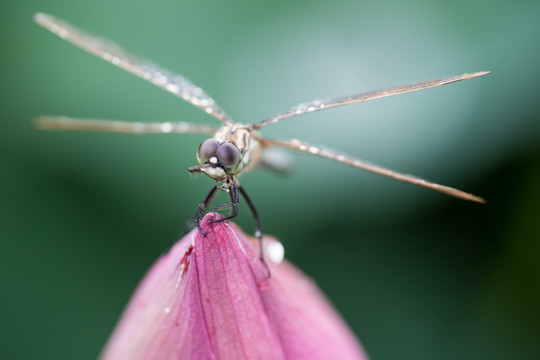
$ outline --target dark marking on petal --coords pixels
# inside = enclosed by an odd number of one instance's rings
[[[180,263],[182,271],[182,275],[186,273],[189,267],[190,263],[190,258],[192,253],[194,249],[193,245],[190,245],[190,246],[182,258]]]

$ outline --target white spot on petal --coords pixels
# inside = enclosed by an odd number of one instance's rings
[[[284,260],[284,256],[285,250],[281,242],[275,240],[271,240],[266,246],[266,252],[268,259],[274,263],[275,264],[279,264]]]

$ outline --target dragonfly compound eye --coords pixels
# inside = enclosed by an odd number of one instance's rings
[[[237,147],[230,143],[224,143],[219,146],[216,154],[222,165],[228,173],[234,175],[239,173],[243,168],[243,161],[242,156],[240,152]]]
[[[197,158],[198,162],[202,165],[203,164],[215,155],[219,145],[218,141],[214,139],[207,139],[200,144],[197,154]]]

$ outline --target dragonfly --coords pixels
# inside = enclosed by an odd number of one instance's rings
[[[220,121],[220,126],[201,125],[185,122],[171,122],[151,123],[75,118],[63,116],[42,116],[35,120],[38,128],[52,130],[98,131],[139,134],[202,134],[211,136],[200,144],[197,153],[198,165],[187,168],[189,172],[205,174],[215,181],[209,192],[198,206],[195,222],[199,230],[204,234],[200,224],[203,215],[209,207],[216,192],[223,191],[229,194],[230,203],[213,207],[214,211],[228,211],[227,215],[211,221],[220,222],[231,219],[237,216],[240,195],[244,198],[255,220],[261,260],[268,269],[263,257],[262,230],[260,218],[252,200],[237,180],[240,175],[259,165],[264,165],[278,171],[284,167],[274,157],[270,156],[272,148],[287,148],[314,155],[401,181],[431,189],[462,199],[480,203],[486,202],[481,197],[450,187],[442,185],[414,176],[398,172],[331,150],[306,143],[296,139],[288,140],[280,140],[263,137],[259,131],[262,127],[279,122],[285,119],[314,112],[431,88],[486,75],[490,71],[483,71],[436,79],[334,99],[321,99],[299,104],[286,111],[261,121],[250,124],[236,122],[229,117],[206,92],[186,78],[161,67],[148,60],[131,54],[113,42],[94,35],[52,15],[38,13],[33,17],[36,23],[62,39],[163,89],[197,107]]]

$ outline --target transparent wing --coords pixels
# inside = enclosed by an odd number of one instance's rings
[[[485,203],[485,200],[477,196],[460,190],[435,183],[410,175],[404,174],[345,155],[326,149],[313,146],[295,139],[289,141],[271,140],[259,138],[259,140],[263,146],[280,146],[308,153],[349,165],[398,180],[429,188],[446,194],[463,199],[481,203]]]
[[[108,62],[142,78],[167,91],[181,98],[215,117],[223,122],[230,119],[211,97],[210,97],[200,88],[195,85],[185,77],[173,73],[149,61],[130,54],[114,43],[104,39],[97,37],[78,28],[62,20],[47,14],[42,13],[38,13],[33,17],[36,23],[54,34],[80,48],[103,59]]]
[[[356,103],[366,102],[367,101],[396,95],[435,87],[455,82],[469,79],[485,75],[490,71],[483,71],[470,74],[465,74],[437,79],[381,90],[366,93],[348,97],[333,99],[322,99],[300,104],[283,113],[262,121],[253,125],[253,129],[258,129],[263,126],[278,122],[284,119],[308,113]]]
[[[35,120],[36,126],[41,129],[54,130],[91,131],[113,132],[139,134],[163,134],[168,133],[185,134],[189,133],[214,135],[217,129],[206,125],[201,125],[184,122],[165,122],[155,123],[129,122],[113,120],[84,119],[80,118],[46,116],[42,116]]]

